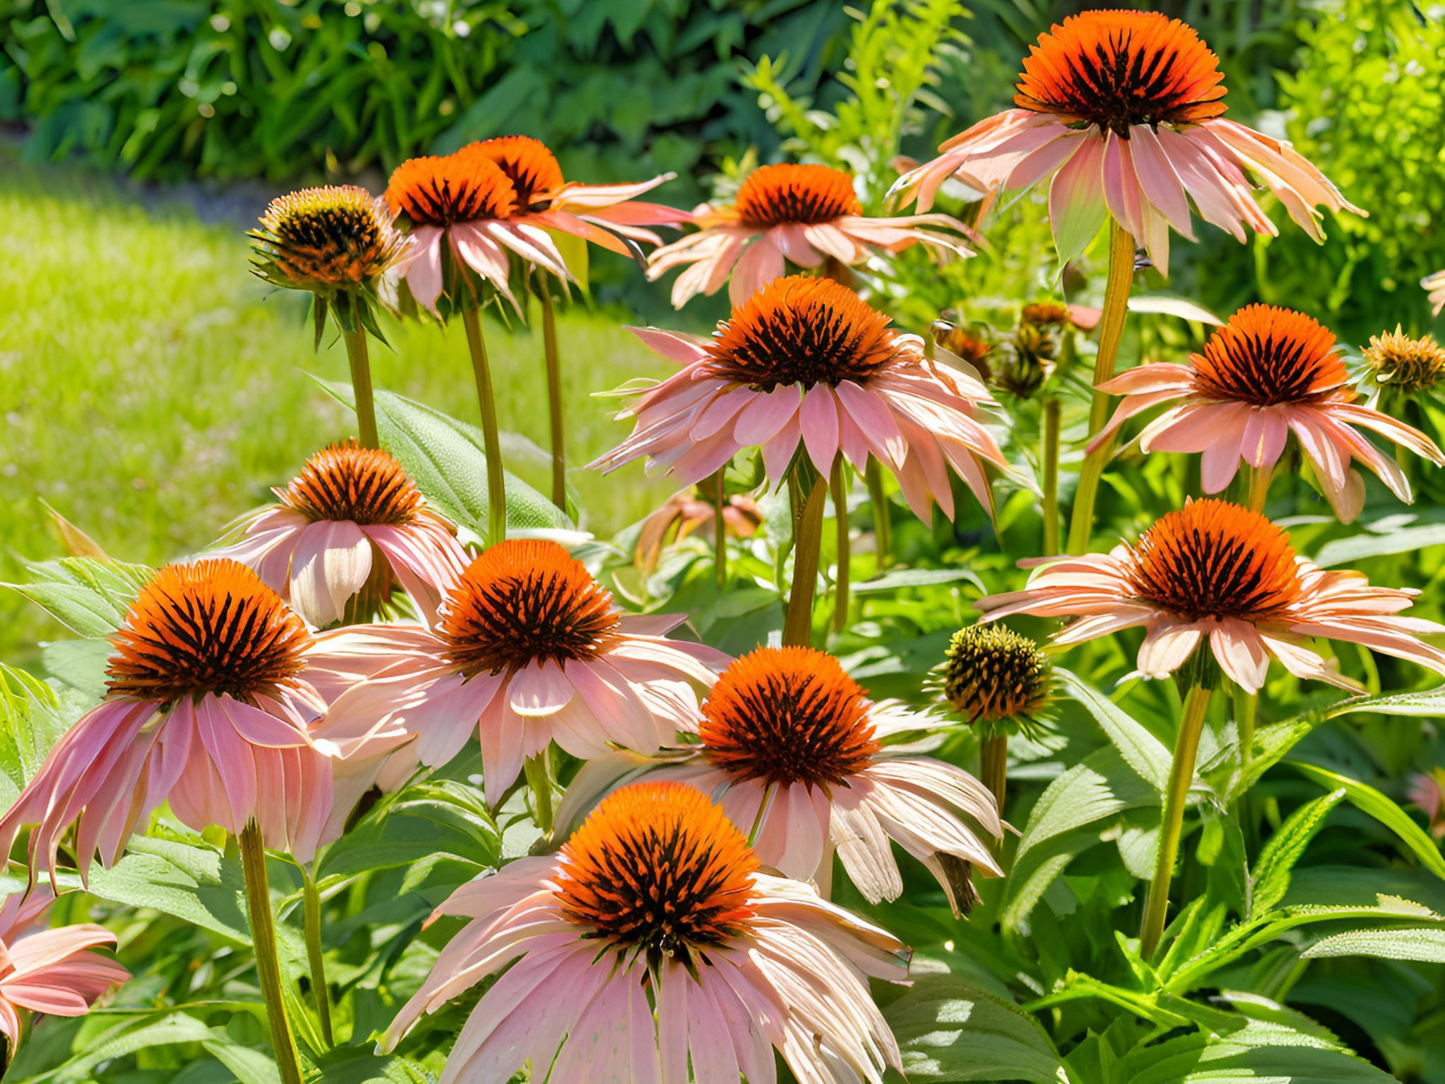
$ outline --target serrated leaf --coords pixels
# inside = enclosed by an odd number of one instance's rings
[[[380,443],[403,464],[425,497],[443,515],[479,538],[486,534],[488,510],[486,458],[481,430],[424,405],[386,391],[377,391],[374,397]],[[504,479],[509,530],[574,530],[574,525],[548,498],[507,471]],[[348,407],[355,404],[348,385],[322,382],[323,388]]]
[[[1060,687],[1095,719],[1128,765],[1143,779],[1152,785],[1161,795],[1167,783],[1172,761],[1170,750],[1151,733],[1116,705],[1068,670],[1055,667],[1055,676]]]
[[[1356,780],[1324,768],[1299,761],[1284,762],[1321,785],[1331,789],[1342,788],[1350,802],[1394,832],[1427,868],[1438,877],[1445,878],[1445,859],[1436,843],[1398,804],[1376,789]]]
[[[1291,880],[1291,871],[1309,843],[1322,827],[1325,817],[1346,795],[1345,789],[1339,788],[1324,796],[1307,803],[1296,810],[1270,839],[1261,852],[1253,870],[1250,915],[1254,917],[1269,912],[1286,896]]]
[[[1394,1084],[1395,1078],[1356,1056],[1337,1043],[1312,1031],[1297,1030],[1281,1024],[1241,1017],[1241,1027],[1228,1033],[1194,1034],[1137,1048],[1117,1063],[1115,1079],[1133,1084],[1215,1084],[1249,1078],[1294,1084]]]
[[[28,582],[23,584],[4,584],[48,612],[81,637],[101,638],[108,636],[118,628],[137,592],[151,577],[153,570],[145,566],[75,557],[31,563],[27,567]]]
[[[239,859],[209,846],[137,836],[128,843],[128,853],[110,869],[92,868],[88,890],[97,897],[132,907],[150,907],[209,930],[245,946],[250,944],[249,925],[243,908],[244,882]]]
[[[906,1078],[915,1082],[931,1081],[1024,1080],[1042,1084],[1066,1084],[1070,1076],[1043,1027],[1019,1007],[954,976],[928,976],[915,982],[911,989],[886,1009],[885,1015],[900,1045]]]
[[[23,671],[0,665],[0,771],[4,777],[0,782],[0,804],[10,805],[38,770],[51,749],[68,728],[59,698],[51,687]]]
[[[1349,931],[1328,936],[1317,941],[1301,954],[1307,958],[1339,956],[1368,956],[1393,960],[1435,963],[1445,963],[1445,930],[1437,927],[1414,928],[1400,927],[1391,929],[1372,929]]]
[[[1445,715],[1445,687],[1392,695],[1355,697],[1341,702],[1328,709],[1327,714],[1332,718],[1350,714],[1369,713],[1395,716],[1436,718]]]

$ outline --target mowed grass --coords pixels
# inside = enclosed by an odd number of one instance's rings
[[[202,224],[188,208],[148,210],[116,194],[100,179],[0,163],[0,400],[0,580],[20,578],[24,561],[60,555],[60,545],[40,502],[47,502],[95,538],[115,558],[155,564],[203,548],[236,516],[261,503],[319,446],[354,432],[354,420],[306,375],[340,381],[348,376],[344,349],[333,335],[314,353],[303,295],[273,291],[248,273],[247,242],[236,227]],[[579,304],[559,317],[571,467],[579,467],[620,440],[628,428],[610,417],[614,403],[590,397],[636,376],[665,374],[669,366],[622,329],[625,313],[584,311]],[[474,423],[477,396],[461,329],[386,325],[394,350],[372,348],[375,383]],[[502,428],[545,446],[548,428],[540,333],[487,321]],[[638,464],[608,476],[574,470],[571,483],[584,495],[587,528],[604,537],[642,516],[674,487],[668,480],[646,481]],[[12,591],[0,589],[0,662],[33,663],[35,641],[64,635],[63,630]],[[507,466],[540,487],[546,485],[546,464],[514,458]]]

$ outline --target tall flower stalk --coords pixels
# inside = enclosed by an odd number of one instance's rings
[[[794,564],[783,629],[783,645],[788,646],[810,646],[812,637],[813,605],[820,560],[825,505],[829,487],[827,477],[812,468],[805,467],[800,460],[789,479],[789,490],[793,516],[794,536]]]
[[[259,983],[272,1038],[273,1051],[282,1084],[304,1084],[299,1057],[285,1002],[283,981],[277,948],[264,845],[261,830],[253,818],[243,828],[239,839],[247,901],[247,910]]]
[[[472,304],[463,307],[462,314],[478,397],[483,434],[487,476],[488,511],[486,545],[493,546],[505,540],[507,521],[505,480],[495,396],[488,354],[482,330],[479,306]]]
[[[847,469],[841,456],[836,459],[831,473],[830,486],[835,518],[837,559],[834,597],[833,630],[840,632],[847,628],[850,608],[851,548],[848,502]]]
[[[303,925],[310,977],[322,1038],[328,1048],[334,1047],[335,1043],[331,1011],[329,986],[325,968],[321,930],[321,903],[319,891],[308,869],[303,866]]]
[[[1122,339],[1135,264],[1135,238],[1115,220],[1111,220],[1108,270],[1098,351],[1096,355],[1088,434],[1092,439],[1108,421],[1110,395],[1098,387],[1113,377],[1119,348]],[[1067,551],[1077,553],[1087,550],[1093,529],[1096,498],[1103,469],[1112,451],[1112,442],[1107,440],[1094,446],[1086,456],[1082,466],[1073,504]]]
[[[554,506],[566,512],[566,464],[564,418],[562,399],[561,368],[558,348],[554,308],[548,285],[545,279],[540,282],[538,291],[541,303],[543,340],[547,381],[551,462],[551,495]]]

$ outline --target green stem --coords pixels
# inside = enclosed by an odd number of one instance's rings
[[[315,1000],[322,1037],[328,1048],[335,1047],[328,985],[325,971],[321,933],[320,897],[319,892],[309,872],[302,866],[303,882],[303,906],[305,937],[313,995]]]
[[[272,1036],[274,1054],[283,1084],[303,1084],[298,1053],[286,1010],[275,934],[264,846],[259,825],[252,819],[246,825],[239,838],[252,939],[258,977]]]
[[[727,578],[726,522],[723,514],[726,506],[726,496],[725,483],[726,465],[717,471],[714,477],[715,497],[714,537],[716,583],[719,589],[725,588]]]
[[[501,451],[495,399],[487,352],[481,327],[479,307],[473,305],[463,307],[463,317],[478,393],[487,465],[488,527],[485,543],[489,547],[503,540],[506,535],[506,502],[503,463]]]
[[[886,569],[892,562],[891,518],[884,490],[881,463],[869,455],[865,470],[865,478],[873,522],[878,570]]]
[[[536,756],[527,759],[524,766],[526,781],[533,794],[536,821],[544,834],[551,835],[554,823],[554,816],[552,782],[549,753],[550,746]]]
[[[379,448],[379,442],[370,372],[367,334],[364,327],[356,320],[354,329],[341,329],[348,353],[360,444],[368,448]]]
[[[837,558],[833,623],[834,630],[840,632],[846,629],[849,617],[851,558],[849,529],[848,500],[845,482],[845,468],[841,454],[835,458],[831,474],[830,485],[835,514]]]
[[[566,462],[560,362],[557,343],[554,308],[547,284],[543,279],[540,290],[542,313],[542,325],[546,365],[551,443],[552,473],[552,500],[555,506],[566,512]]]
[[[783,646],[807,646],[811,644],[813,603],[820,556],[823,515],[828,487],[827,479],[818,474],[800,510],[795,508],[794,535],[794,569],[782,640]]]
[[[1061,418],[1061,403],[1057,397],[1049,397],[1044,403],[1043,447],[1042,452],[1043,523],[1044,527],[1043,554],[1049,556],[1058,555],[1060,542],[1058,492]]]
[[[1261,468],[1249,467],[1249,487],[1247,501],[1247,507],[1256,512],[1263,513],[1273,475],[1273,468]]]
[[[1008,738],[1006,734],[999,734],[985,739],[981,748],[981,780],[995,798],[998,811],[1002,815],[1005,800]]]
[[[1112,378],[1127,314],[1127,303],[1134,270],[1135,238],[1111,217],[1109,265],[1093,382],[1096,388],[1092,400],[1088,433],[1091,438],[1102,429],[1107,419],[1111,397],[1096,387]],[[1092,534],[1095,502],[1104,466],[1112,453],[1112,440],[1108,440],[1086,456],[1081,470],[1072,513],[1067,552],[1077,554],[1087,553]]]
[[[758,809],[748,834],[747,843],[750,848],[754,846],[759,832],[768,812],[775,793],[775,783],[769,782],[765,786],[761,796]]]
[[[1149,959],[1158,945],[1164,930],[1168,907],[1170,886],[1178,853],[1187,796],[1193,778],[1199,742],[1211,696],[1211,688],[1196,683],[1185,699],[1164,802],[1162,827],[1154,873],[1148,890],[1140,936],[1142,958]]]

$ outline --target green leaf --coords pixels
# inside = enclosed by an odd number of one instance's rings
[[[496,824],[474,788],[450,781],[420,783],[403,791],[396,800],[371,812],[324,853],[318,868],[319,877],[343,876],[433,862],[439,858],[451,858],[473,867],[475,872],[496,866],[501,854],[501,837]]]
[[[1435,841],[1397,804],[1378,790],[1358,781],[1321,767],[1299,761],[1285,761],[1289,765],[1319,784],[1331,789],[1340,788],[1344,790],[1349,801],[1358,808],[1378,820],[1396,834],[1427,868],[1437,876],[1445,879],[1445,859]]]
[[[1445,524],[1432,524],[1405,528],[1396,527],[1380,533],[1364,533],[1326,543],[1316,552],[1315,561],[1322,569],[1352,564],[1372,557],[1414,552],[1445,543]]]
[[[150,579],[153,570],[144,566],[71,557],[29,564],[26,569],[30,582],[23,584],[4,584],[39,606],[80,636],[96,638],[108,636],[119,627],[138,590]]]
[[[383,390],[374,393],[380,443],[402,463],[428,501],[445,517],[480,538],[486,534],[488,509],[486,459],[481,431],[422,404]],[[509,472],[505,476],[508,527],[517,530],[572,530],[575,525],[546,497]],[[322,381],[323,388],[348,407],[355,403],[349,385]]]
[[[62,712],[60,700],[50,686],[20,670],[0,665],[0,773],[0,803],[9,806],[39,768],[52,747],[66,731],[68,723]]]
[[[336,1050],[318,1059],[317,1064],[325,1084],[432,1084],[438,1074],[397,1055],[384,1056],[351,1047]]]
[[[1039,1084],[1059,1084],[1070,1080],[1065,1067],[1043,1027],[1019,1007],[957,977],[940,975],[919,978],[907,992],[884,1012],[901,1049],[905,1074],[909,1081],[1027,1080]]]
[[[1125,762],[1143,779],[1151,784],[1161,795],[1167,783],[1172,761],[1170,750],[1151,733],[1116,705],[1068,670],[1055,668],[1056,678],[1060,686],[1098,722]]]
[[[128,853],[110,869],[93,869],[89,881],[89,893],[106,900],[137,908],[151,907],[244,945],[250,945],[249,925],[243,908],[244,882],[239,859],[208,845],[137,836],[128,843]]]
[[[1326,816],[1346,795],[1345,789],[1339,788],[1298,808],[1270,839],[1261,852],[1253,870],[1250,909],[1250,917],[1257,917],[1273,909],[1287,894],[1291,879],[1291,871],[1310,841],[1322,826]]]
[[[1426,927],[1420,928],[1399,927],[1391,929],[1371,929],[1342,932],[1322,938],[1304,951],[1301,956],[1308,958],[1340,956],[1368,956],[1393,960],[1435,963],[1445,963],[1445,930],[1438,927]]]
[[[983,583],[974,572],[964,569],[897,569],[854,585],[852,591],[857,595],[887,592],[908,588],[965,582],[984,590]]]
[[[1223,326],[1224,321],[1215,314],[1197,303],[1186,298],[1168,294],[1131,295],[1128,299],[1127,307],[1130,312],[1170,315],[1189,321],[1219,326]]]
[[[1327,713],[1330,718],[1359,713],[1369,713],[1396,716],[1437,718],[1445,714],[1445,687],[1393,695],[1357,697],[1342,701],[1328,709]]]
[[[1335,1040],[1313,1031],[1298,1030],[1281,1024],[1241,1017],[1242,1027],[1226,1034],[1193,1034],[1155,1044],[1138,1046],[1115,1066],[1115,1079],[1133,1084],[1216,1084],[1250,1078],[1289,1084],[1395,1084],[1395,1078],[1349,1052]]]

